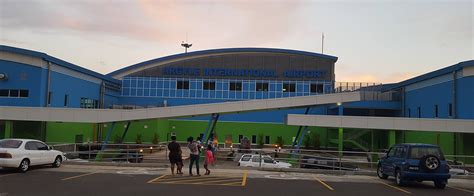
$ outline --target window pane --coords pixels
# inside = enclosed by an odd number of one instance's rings
[[[256,91],[268,91],[269,87],[268,83],[256,83]]]
[[[233,91],[241,91],[242,89],[242,83],[240,82],[230,82],[230,90]]]
[[[9,93],[9,90],[3,89],[1,89],[0,92],[0,97],[8,97]]]
[[[283,83],[283,86],[282,91],[285,92],[295,92],[296,90],[296,85],[293,83]]]
[[[20,90],[20,97],[28,97],[29,95],[29,91],[27,90]]]
[[[215,90],[215,82],[203,82],[203,90]]]
[[[177,89],[189,89],[189,81],[177,81]]]
[[[8,96],[13,97],[19,97],[19,90],[15,89],[10,89],[10,95]]]

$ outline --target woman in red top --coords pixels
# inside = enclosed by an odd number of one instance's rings
[[[205,156],[204,169],[205,167],[206,171],[205,175],[209,175],[211,171],[208,169],[208,165],[211,164],[213,164],[215,160],[213,154],[212,149],[212,145],[209,144],[206,151]]]

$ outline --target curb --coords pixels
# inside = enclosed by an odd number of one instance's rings
[[[245,168],[248,170],[271,171],[269,172],[284,172],[307,173],[318,174],[341,175],[351,175],[372,176],[376,176],[376,171],[355,171],[333,170],[311,169],[289,168]],[[95,166],[105,166],[126,167],[131,167],[154,168],[168,168],[170,164],[144,163],[125,163],[103,162],[73,162],[67,161],[62,164],[69,165],[79,165],[88,166],[86,165]],[[458,175],[454,175],[449,179],[461,179],[474,180],[474,175],[464,176]],[[233,170],[238,170],[237,168]]]

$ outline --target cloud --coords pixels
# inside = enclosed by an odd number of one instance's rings
[[[55,0],[35,1],[30,0],[14,1],[7,0],[2,3],[2,28],[28,29],[52,32],[72,31],[78,33],[92,33],[104,36],[120,36],[125,38],[166,44],[173,43],[184,39],[187,31],[190,35],[190,39],[203,43],[220,44],[227,42],[234,44],[234,40],[239,39],[241,44],[254,45],[262,45],[275,40],[282,40],[291,34],[292,25],[296,19],[294,17],[300,5],[298,1],[291,2],[283,1],[270,2],[264,1],[260,2],[242,1],[205,1],[197,3],[192,1],[159,1],[141,0],[136,2],[122,1],[115,1],[112,7],[109,1],[78,1],[68,2]]]

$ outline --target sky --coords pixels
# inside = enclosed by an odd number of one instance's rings
[[[474,59],[474,0],[320,0],[202,0],[172,1],[136,0],[0,0],[0,44],[40,51],[69,62],[103,74],[134,64],[152,59],[184,52],[180,44],[187,39],[192,44],[191,51],[220,48],[251,47],[284,48],[321,53],[321,36],[324,32],[324,53],[338,57],[336,64],[336,80],[342,82],[369,82],[388,83],[397,82],[463,61]]]

